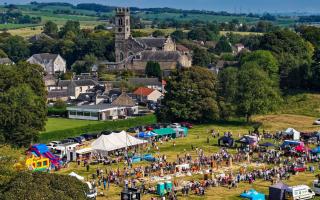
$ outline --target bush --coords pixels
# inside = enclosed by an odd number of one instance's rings
[[[88,188],[85,184],[73,177],[64,175],[52,174],[39,172],[35,173],[29,172],[21,172],[16,175],[8,184],[0,188],[0,199],[13,200],[29,200],[36,199],[49,200],[53,199],[70,200],[68,199],[86,200],[86,196],[85,193],[88,192]]]
[[[63,117],[67,117],[67,112],[66,108],[61,108],[49,107],[48,110],[48,116],[56,116]]]

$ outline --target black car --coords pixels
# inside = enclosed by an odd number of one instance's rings
[[[80,136],[84,137],[87,141],[90,140],[94,139],[94,136],[91,134],[83,134]]]
[[[65,144],[72,143],[75,141],[73,139],[67,138],[69,139],[65,139],[61,141],[61,144]]]
[[[108,135],[112,133],[112,131],[108,130],[103,130],[105,131],[101,131],[101,135]]]

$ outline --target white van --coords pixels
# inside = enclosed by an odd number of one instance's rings
[[[309,186],[303,185],[299,185],[297,186],[289,187],[285,192],[285,199],[288,200],[303,200],[312,199],[315,195],[315,194],[311,189]]]
[[[97,196],[97,190],[96,186],[95,189],[90,182],[86,182],[87,185],[89,189],[89,191],[86,195],[88,199],[93,199],[95,200]]]
[[[313,187],[312,188],[315,193],[315,194],[320,195],[320,182],[318,180],[314,180],[313,183]]]

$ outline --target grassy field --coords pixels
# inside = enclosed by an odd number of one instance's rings
[[[96,121],[82,120],[76,120],[61,118],[48,118],[48,120],[46,124],[46,128],[45,132],[58,131],[72,128],[76,128],[91,125],[98,124],[103,122]]]
[[[207,155],[218,151],[220,148],[217,144],[217,138],[213,139],[210,135],[209,130],[214,129],[222,133],[226,131],[231,131],[236,138],[240,135],[246,134],[248,131],[253,129],[252,125],[248,125],[240,121],[231,122],[225,123],[214,123],[202,125],[197,125],[192,129],[190,129],[188,137],[184,138],[179,138],[175,140],[177,146],[173,147],[173,142],[170,142],[159,144],[159,155],[166,154],[169,161],[174,161],[178,155],[182,156],[186,152],[190,153],[193,157],[196,157],[196,152],[191,150],[191,146],[202,148]],[[319,126],[307,125],[312,123],[312,118],[303,116],[281,114],[276,117],[272,117],[272,115],[262,116],[258,116],[254,118],[255,123],[256,121],[262,122],[263,126],[269,126],[266,130],[273,131],[282,130],[292,125],[299,130],[318,130]],[[238,188],[231,190],[225,187],[218,187],[207,190],[205,197],[200,197],[193,195],[186,197],[179,196],[179,199],[204,199],[231,200],[240,199],[239,194],[246,190],[253,188],[268,195],[268,190],[269,182],[259,180],[252,185],[245,183],[241,183]],[[93,172],[94,174],[97,168],[101,168],[105,170],[116,169],[119,165],[105,166],[101,165],[91,166],[91,167],[88,173],[84,167],[77,167],[75,163],[71,163],[69,168],[57,172],[63,174],[68,174],[73,171],[85,177],[89,180]],[[310,185],[315,178],[315,175],[307,172],[292,177],[287,183],[290,185],[306,184]],[[102,200],[117,199],[121,190],[119,186],[112,185],[110,190],[105,192],[106,196],[98,198],[98,200]],[[184,177],[183,180],[201,180],[202,176],[197,175],[190,177]],[[233,172],[236,172],[240,165],[234,164]],[[137,166],[146,165],[147,163],[143,162],[135,164],[133,167]],[[151,198],[151,195],[147,195],[142,198],[146,200]],[[297,118],[303,122],[295,124],[297,122]],[[155,156],[158,152],[151,151]],[[252,163],[251,168],[257,167]],[[119,164],[120,168],[122,168],[124,164]],[[207,137],[209,137],[209,143],[207,143]],[[230,152],[236,152],[233,148]],[[177,178],[178,181],[183,179]],[[228,168],[224,168],[225,171]]]
[[[156,122],[155,115],[147,115],[147,116],[132,118],[124,120],[112,121],[99,122],[95,121],[77,120],[63,119],[49,119],[47,123],[45,132],[40,133],[39,138],[39,142],[44,143],[54,140],[60,140],[65,139],[69,137],[74,137],[86,133],[100,132],[103,130],[127,130],[128,128],[137,126],[151,124]]]

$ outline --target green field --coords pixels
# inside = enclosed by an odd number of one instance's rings
[[[80,120],[76,120],[61,118],[48,118],[48,120],[46,124],[46,128],[45,132],[57,131],[62,130],[73,128],[83,127],[84,126],[98,124],[104,122],[96,121]]]
[[[60,140],[65,139],[69,137],[74,137],[86,133],[100,132],[104,130],[126,130],[131,127],[142,125],[152,124],[156,122],[156,119],[154,115],[147,115],[147,116],[132,118],[124,120],[108,121],[92,121],[82,120],[60,119],[50,118],[47,122],[46,127],[46,131],[39,134],[39,142],[46,143],[53,140]]]

